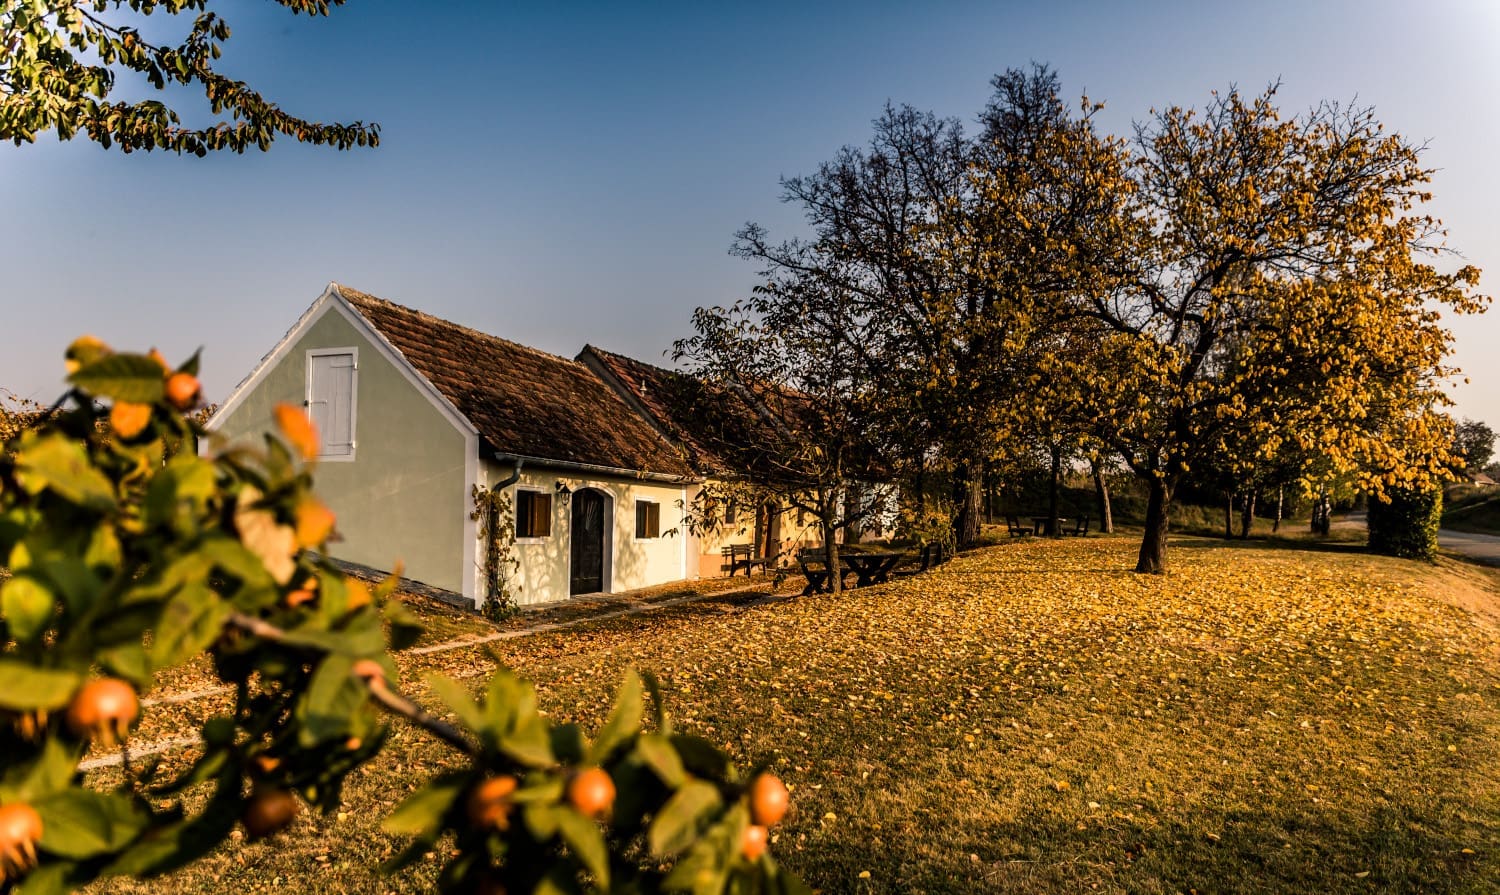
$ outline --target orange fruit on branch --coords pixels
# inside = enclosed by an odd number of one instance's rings
[[[477,828],[503,831],[509,829],[509,816],[513,806],[511,797],[518,787],[518,780],[512,775],[501,775],[485,779],[471,790],[466,801],[466,812],[469,820]]]
[[[141,433],[150,421],[152,409],[149,405],[118,401],[111,407],[110,418],[111,429],[123,439],[132,439]]]
[[[36,845],[42,834],[43,827],[40,815],[28,804],[21,802],[12,802],[0,806],[0,883],[23,874],[35,866],[37,860]]]
[[[166,379],[165,389],[168,402],[179,411],[187,411],[192,409],[198,402],[201,392],[201,385],[196,377],[183,371],[171,375]]]
[[[250,840],[261,839],[280,831],[290,824],[301,809],[301,805],[294,794],[285,789],[269,788],[256,791],[247,804],[240,819]]]
[[[746,827],[741,839],[741,853],[747,860],[752,862],[757,861],[766,852],[768,845],[768,829],[764,826],[753,824]]]
[[[134,688],[128,682],[115,678],[102,678],[87,682],[75,695],[67,708],[66,721],[68,728],[80,738],[96,738],[107,744],[124,740],[129,728],[139,716],[139,700]]]
[[[607,815],[611,809],[616,795],[616,788],[609,774],[601,768],[596,767],[581,771],[569,781],[566,794],[568,801],[575,810],[590,818],[601,819]]]
[[[754,824],[765,827],[774,826],[782,820],[788,811],[789,803],[789,794],[784,784],[776,777],[768,773],[761,773],[753,782],[749,791],[749,797],[751,816]]]

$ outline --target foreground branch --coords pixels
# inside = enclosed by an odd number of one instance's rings
[[[367,687],[372,701],[388,712],[402,717],[467,755],[477,756],[480,750],[460,729],[435,716],[410,698],[391,690],[383,676],[355,674],[357,678]],[[229,615],[228,624],[262,639],[311,652],[325,652],[307,644],[289,641],[285,631],[261,619],[236,612]]]

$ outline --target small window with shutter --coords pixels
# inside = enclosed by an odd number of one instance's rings
[[[356,445],[357,375],[357,348],[311,349],[307,355],[307,413],[316,427],[320,441],[319,458],[333,460],[354,460]]]
[[[552,495],[544,492],[520,490],[516,491],[516,538],[545,538],[551,535]]]
[[[660,537],[660,528],[659,503],[651,501],[637,500],[636,505],[636,525],[635,538],[640,539],[652,539]]]

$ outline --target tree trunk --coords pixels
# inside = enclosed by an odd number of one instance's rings
[[[1283,518],[1284,498],[1284,486],[1278,486],[1277,490],[1276,507],[1272,530],[1273,534],[1279,531],[1279,527]]]
[[[1049,503],[1048,534],[1054,537],[1061,537],[1061,527],[1059,523],[1060,511],[1060,495],[1062,450],[1060,445],[1056,445],[1051,448],[1051,471],[1049,487]]]
[[[1111,498],[1107,482],[1103,474],[1102,466],[1097,459],[1091,459],[1091,466],[1095,487],[1099,516],[1099,529],[1102,534],[1113,534]]]
[[[1231,539],[1233,535],[1234,493],[1232,490],[1228,492],[1225,508],[1224,523],[1224,539]]]
[[[829,581],[830,593],[837,594],[843,590],[843,579],[836,525],[837,521],[836,514],[837,498],[836,493],[819,496],[820,522],[824,540],[824,556],[830,576]]]
[[[980,495],[983,485],[981,465],[975,462],[964,462],[955,468],[954,495],[958,510],[954,523],[955,540],[958,549],[967,549],[976,545],[980,536],[980,520],[979,513]]]
[[[1148,481],[1148,501],[1144,533],[1135,572],[1151,574],[1164,574],[1166,570],[1166,551],[1171,503],[1173,489],[1168,483],[1154,477]]]
[[[1240,539],[1248,539],[1253,523],[1256,501],[1256,491],[1253,486],[1247,489],[1242,508]]]

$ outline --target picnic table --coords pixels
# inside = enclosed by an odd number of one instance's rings
[[[852,571],[856,576],[856,588],[889,581],[890,572],[905,554],[899,551],[863,551],[840,554],[840,578]],[[804,551],[798,554],[797,561],[807,581],[802,595],[831,591],[831,577],[823,552],[819,551]]]
[[[1059,529],[1058,533],[1051,530],[1051,517],[1047,515],[1032,516],[1035,527],[1035,531],[1038,535],[1045,534],[1055,534],[1060,533],[1062,529],[1069,521],[1068,517],[1058,517],[1057,521]]]
[[[862,551],[841,555],[841,560],[856,576],[856,588],[888,581],[890,572],[905,554],[899,551]]]

